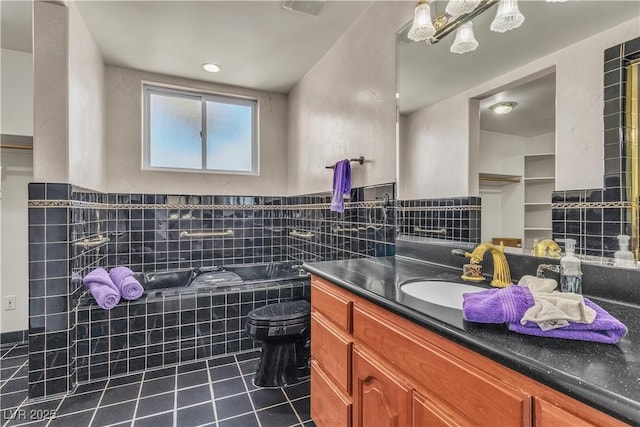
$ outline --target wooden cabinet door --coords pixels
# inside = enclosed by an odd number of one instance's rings
[[[357,427],[402,427],[410,425],[411,413],[411,395],[412,387],[404,380],[394,376],[388,368],[372,354],[363,349],[354,346],[353,351],[353,425]]]
[[[311,416],[315,423],[319,427],[351,427],[351,415],[352,405],[350,397],[344,394],[339,388],[334,385],[332,381],[315,360],[311,361]]]

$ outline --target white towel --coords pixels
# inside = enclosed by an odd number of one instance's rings
[[[547,330],[559,328],[566,326],[571,322],[589,324],[593,323],[596,317],[596,312],[591,308],[585,305],[583,296],[575,293],[562,293],[553,290],[557,287],[557,282],[552,279],[544,279],[531,276],[523,276],[518,284],[521,286],[527,286],[531,292],[534,300],[534,305],[525,312],[521,320],[522,326],[528,321],[537,323],[542,330]]]

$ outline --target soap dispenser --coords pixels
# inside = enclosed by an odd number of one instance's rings
[[[582,294],[582,276],[580,260],[575,255],[575,249],[576,241],[573,239],[558,239],[557,241],[565,243],[565,255],[560,260],[560,292],[570,292],[578,294]]]
[[[632,252],[628,250],[629,244],[630,236],[626,235],[618,235],[617,237],[619,244],[619,250],[615,252],[614,257],[615,258],[614,265],[618,267],[632,268],[636,268],[634,257]]]

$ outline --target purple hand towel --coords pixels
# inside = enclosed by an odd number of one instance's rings
[[[535,322],[527,322],[523,326],[520,321],[524,314],[535,303],[528,288],[524,286],[510,286],[503,289],[491,289],[475,293],[463,294],[463,316],[465,320],[478,323],[506,323],[509,330],[519,333],[538,336],[598,342],[612,344],[619,342],[627,333],[627,327],[603,309],[588,299],[584,297],[585,304],[596,311],[596,318],[593,323],[589,324],[571,322],[565,327],[543,331]]]
[[[333,189],[331,203],[331,211],[340,212],[340,213],[344,212],[344,195],[349,195],[351,190],[351,168],[349,159],[345,159],[337,162],[334,166],[333,185]]]
[[[117,288],[110,278],[107,272],[102,268],[97,268],[86,275],[83,280],[84,285],[88,288],[90,292],[100,307],[106,310],[110,310],[118,304],[120,300],[120,294]]]
[[[585,305],[592,308],[596,313],[596,317],[593,323],[590,324],[571,322],[565,327],[544,331],[534,322],[526,322],[524,326],[519,322],[511,322],[507,325],[510,330],[520,333],[530,335],[589,341],[611,344],[616,344],[626,335],[628,330],[626,326],[602,308],[588,299],[584,298]]]
[[[139,298],[144,294],[144,289],[137,279],[135,279],[133,271],[126,267],[120,266],[122,267],[115,267],[109,271],[109,276],[114,283],[119,292],[122,297],[128,300],[134,300]]]
[[[533,306],[534,302],[533,298],[528,288],[524,286],[510,286],[503,289],[489,289],[475,293],[468,293],[463,295],[463,316],[465,320],[478,323],[494,323],[519,322],[528,308]]]

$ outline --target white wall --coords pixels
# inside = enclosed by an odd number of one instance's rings
[[[37,182],[68,182],[68,51],[67,47],[68,37],[68,15],[66,7],[52,3],[34,2],[33,7],[34,65],[34,144],[33,156],[34,174],[33,179]]]
[[[287,165],[286,126],[287,114],[287,99],[285,95],[191,80],[117,67],[107,66],[105,74],[106,116],[106,189],[110,192],[139,193],[210,194],[229,195],[234,194],[269,195],[286,195]],[[259,124],[260,176],[224,174],[148,171],[142,171],[142,87],[143,81],[174,85],[210,92],[243,96],[257,99],[259,106],[258,120]]]
[[[601,188],[603,184],[603,58],[605,49],[634,38],[640,36],[640,18],[635,18],[627,22],[546,56],[442,102],[409,115],[408,122],[414,120],[413,116],[437,115],[447,118],[447,123],[454,123],[458,127],[466,127],[469,120],[467,100],[480,97],[496,89],[552,67],[556,69],[556,176],[556,190]],[[434,160],[426,165],[418,163],[419,168],[406,164],[405,181],[399,191],[403,198],[458,196],[462,194],[473,194],[477,191],[459,180],[459,175],[474,175],[478,173],[478,165],[472,162],[468,165],[461,161],[447,163],[448,173],[457,184],[443,183],[447,190],[434,191],[431,184],[425,185],[425,168],[437,167]],[[403,156],[406,160],[416,150],[421,150],[416,144],[429,144],[440,151],[431,152],[432,158],[450,162],[452,146],[458,159],[465,146],[472,154],[476,147],[468,147],[468,132],[455,129],[446,136],[439,132],[431,135],[440,139],[440,144],[434,140],[424,141],[425,135],[410,135],[401,143],[410,150]]]
[[[374,2],[313,68],[300,81],[289,94],[288,152],[289,178],[288,194],[301,194],[331,190],[332,173],[324,167],[344,158],[364,156],[367,160],[363,166],[354,164],[352,171],[353,186],[361,186],[391,182],[396,180],[396,31],[412,18],[412,11],[415,5],[411,2]]]
[[[402,184],[398,189],[398,197],[402,199],[437,198],[464,196],[469,195],[468,167],[469,163],[469,128],[468,123],[469,101],[466,96],[455,96],[409,115],[405,118],[404,135],[400,142]]]
[[[524,181],[517,183],[499,186],[495,183],[480,181],[479,193],[482,201],[481,234],[481,241],[490,241],[495,237],[510,237],[524,239]],[[530,142],[529,138],[489,131],[480,130],[479,157],[478,164],[480,173],[516,175],[524,176],[524,158]]]
[[[28,199],[27,186],[32,178],[32,152],[27,150],[19,150],[3,149],[1,157],[1,209],[0,214],[1,224],[0,235],[1,267],[0,278],[0,299],[2,303],[0,332],[20,331],[28,329],[28,292],[29,288],[28,277],[28,212],[27,203]],[[4,298],[9,295],[16,295],[16,310],[4,310]]]
[[[21,52],[2,48],[0,52],[1,76],[1,82],[0,97],[1,101],[0,126],[0,133],[4,134],[29,136],[33,136],[33,55],[28,52]]]
[[[69,8],[68,80],[69,87],[68,100],[69,111],[68,116],[68,159],[69,169],[68,174],[69,182],[89,189],[104,190],[104,110],[104,61],[76,7],[73,3]]]

